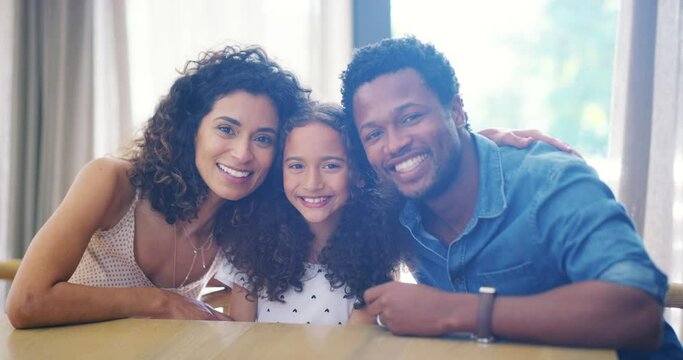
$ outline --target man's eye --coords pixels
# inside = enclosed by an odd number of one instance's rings
[[[421,117],[422,114],[420,113],[414,113],[416,114],[411,114],[405,117],[402,122],[404,124],[413,122]]]
[[[366,142],[374,140],[381,136],[382,132],[379,130],[374,130],[366,135],[364,139],[365,139]]]

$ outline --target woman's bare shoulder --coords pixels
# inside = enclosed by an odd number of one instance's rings
[[[125,213],[134,199],[136,190],[130,181],[128,176],[129,172],[132,168],[132,164],[126,160],[110,157],[103,157],[91,161],[84,166],[79,175],[77,182],[89,187],[92,193],[100,198],[107,203],[106,210],[107,215],[104,227],[114,225]]]
[[[100,172],[104,174],[121,176],[122,175],[127,177],[127,173],[132,169],[132,164],[130,161],[118,158],[112,157],[103,157],[92,160],[84,166],[83,170],[87,171]]]
[[[129,171],[132,169],[132,165],[129,161],[117,158],[109,157],[101,157],[93,160],[86,164],[80,172],[79,177],[85,177],[87,180],[92,181],[96,180],[101,182],[99,186],[95,183],[91,184],[95,186],[112,187],[118,191],[133,190],[133,187],[128,178]]]

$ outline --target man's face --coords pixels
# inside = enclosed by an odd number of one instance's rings
[[[420,75],[413,68],[406,68],[393,73],[384,74],[359,87],[353,98],[354,118],[360,137],[369,160],[376,172],[383,178],[392,182],[404,196],[416,199],[428,200],[442,194],[455,179],[459,162],[461,145],[457,129],[464,125],[464,118],[458,98],[454,99],[453,105],[448,107],[443,106],[434,92],[429,89]]]

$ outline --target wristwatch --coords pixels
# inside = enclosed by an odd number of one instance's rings
[[[492,320],[493,307],[496,293],[496,289],[492,287],[479,287],[479,299],[477,313],[477,319],[475,337],[478,343],[488,343],[493,341]]]

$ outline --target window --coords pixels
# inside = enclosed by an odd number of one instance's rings
[[[476,2],[460,0],[445,2],[434,0],[413,1],[409,0],[393,0],[391,4],[392,33],[394,37],[411,34],[424,41],[431,42],[449,58],[459,80],[465,107],[474,129],[490,127],[525,128],[537,128],[563,140],[576,148],[613,188],[619,176],[619,166],[607,163],[612,74],[619,5],[617,0],[586,0],[574,1],[552,0],[533,0],[513,2],[486,0]]]

